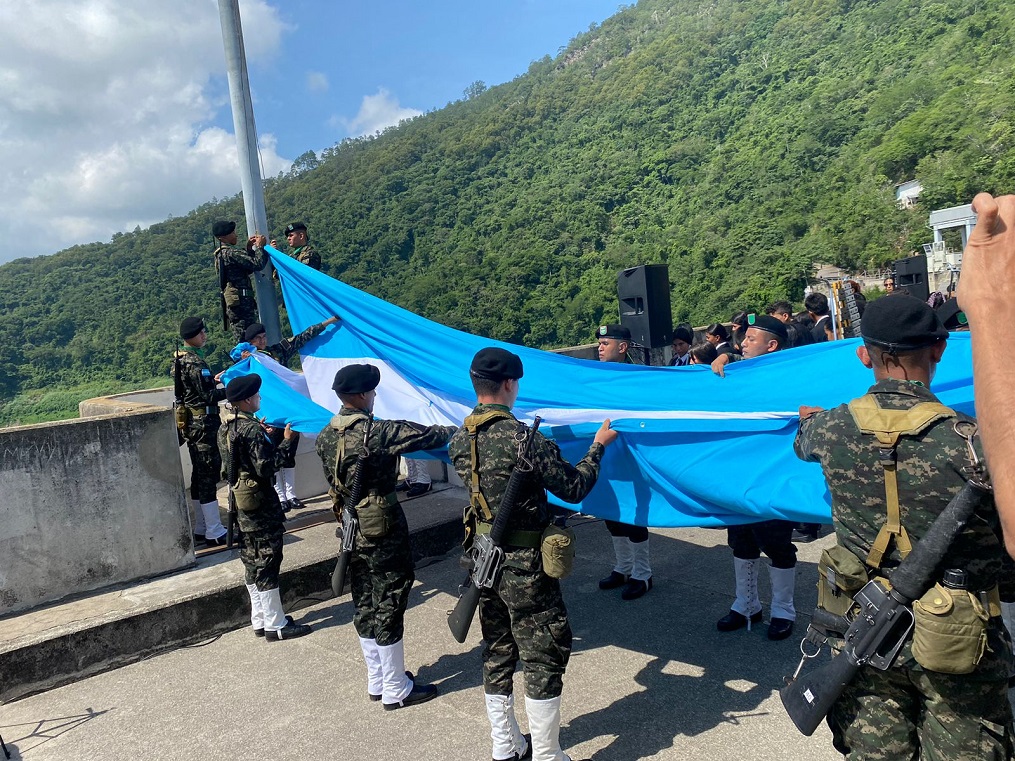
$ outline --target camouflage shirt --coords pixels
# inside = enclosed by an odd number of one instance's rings
[[[252,289],[250,275],[262,269],[266,262],[264,249],[255,249],[251,251],[223,244],[214,251],[216,267],[222,282],[237,289]]]
[[[287,366],[300,350],[304,346],[311,340],[322,333],[326,326],[322,323],[310,327],[294,337],[287,339],[283,339],[278,343],[267,346],[264,352],[269,355],[281,364]]]
[[[543,530],[550,522],[546,491],[569,503],[579,502],[590,493],[597,480],[604,447],[595,442],[575,467],[564,460],[557,445],[537,432],[530,452],[534,468],[524,481],[509,522],[509,530]],[[495,515],[518,458],[518,443],[515,437],[521,428],[518,420],[508,413],[508,417],[496,418],[480,427],[477,434],[478,468],[480,489],[491,511]],[[472,482],[471,444],[469,431],[463,427],[456,432],[449,444],[449,455],[457,473],[467,486]],[[495,409],[508,410],[498,405],[479,404],[473,411],[472,415],[480,415]]]
[[[276,446],[270,439],[262,424],[251,413],[239,412],[227,419],[218,432],[218,445],[222,460],[222,475],[225,480],[229,481],[230,456],[235,457],[236,477],[253,478],[273,491],[270,487],[272,477],[286,459],[294,445],[296,439],[284,440]]]
[[[802,420],[793,448],[801,459],[820,463],[832,498],[832,515],[838,542],[865,562],[887,515],[884,471],[875,437],[860,432],[846,404]],[[967,480],[968,448],[953,428],[957,418],[939,419],[916,436],[901,436],[897,448],[897,474],[901,521],[914,544],[922,538],[932,523]],[[941,568],[961,568],[967,570],[970,590],[987,590],[998,581],[1004,551],[996,532],[997,515],[992,499],[971,519],[951,548]],[[894,379],[881,380],[868,390],[883,409],[908,409],[921,402],[938,402],[937,398],[924,386]],[[893,540],[881,566],[892,570],[902,560]],[[972,420],[968,416],[959,414],[957,420]]]
[[[322,263],[320,255],[314,250],[310,244],[294,249],[291,256],[298,261],[320,272]]]
[[[179,368],[179,402],[188,407],[212,407],[225,398],[225,388],[217,388],[218,384],[208,366],[195,348],[185,346],[178,350],[169,373],[176,379],[177,368]]]
[[[370,452],[362,482],[363,494],[372,492],[382,496],[395,492],[398,475],[398,455],[442,448],[456,430],[454,426],[426,426],[408,421],[375,419],[372,424],[368,444]],[[341,510],[340,485],[351,486],[352,469],[357,460],[362,447],[366,420],[366,412],[342,406],[339,414],[319,434],[316,443],[316,450],[322,461],[326,477],[329,483],[336,510]],[[340,418],[359,417],[347,428],[344,454],[340,461],[338,457],[342,435],[336,427]]]

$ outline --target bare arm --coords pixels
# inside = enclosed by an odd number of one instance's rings
[[[982,440],[993,482],[997,507],[1008,552],[1015,558],[1015,417],[1008,412],[1015,375],[1008,352],[1001,350],[991,336],[990,325],[1015,325],[1015,196],[1009,195],[995,199],[986,193],[979,193],[973,201],[973,207],[978,216],[978,222],[966,245],[957,297],[967,317],[971,332],[975,397]]]

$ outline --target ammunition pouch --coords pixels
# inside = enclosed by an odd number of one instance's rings
[[[395,510],[399,504],[397,498],[393,493],[385,496],[374,493],[366,496],[355,507],[360,532],[365,539],[379,539],[385,537],[391,532],[396,520]]]
[[[174,412],[177,430],[182,435],[186,430],[191,421],[191,409],[179,403],[174,403]]]
[[[241,475],[237,482],[231,487],[236,506],[239,511],[246,512],[253,512],[261,509],[264,504],[264,497],[258,481],[250,477]]]
[[[817,606],[834,615],[843,616],[854,606],[853,597],[869,581],[867,568],[854,553],[838,544],[822,551],[818,566],[818,593]]]
[[[949,588],[938,583],[913,604],[915,623],[912,647],[913,657],[925,670],[946,674],[969,674],[975,670],[987,647],[987,627],[991,607],[1000,612],[998,592],[996,587],[986,593],[987,603],[986,607],[977,595],[966,590]]]
[[[574,566],[576,538],[575,533],[570,527],[556,525],[551,523],[542,533],[540,546],[544,573],[551,578],[562,579],[570,575]]]

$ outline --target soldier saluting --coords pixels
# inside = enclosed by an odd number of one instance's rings
[[[244,330],[257,320],[256,305],[251,278],[252,273],[262,270],[266,262],[264,247],[267,239],[262,235],[255,235],[248,238],[245,250],[237,248],[236,223],[231,221],[216,221],[211,231],[220,244],[214,253],[216,270],[219,278],[225,327],[231,331],[236,343],[243,341]]]
[[[853,593],[870,579],[884,576],[888,579],[966,482],[975,456],[971,435],[976,422],[940,403],[929,387],[949,337],[936,312],[924,302],[906,294],[893,294],[868,303],[861,326],[863,345],[856,349],[860,362],[873,371],[875,382],[864,396],[829,410],[801,406],[799,431],[793,448],[801,459],[820,463],[830,490],[837,545],[823,553],[819,567],[819,607],[839,616],[851,609]],[[886,672],[864,665],[833,705],[828,717],[835,748],[852,759],[999,759],[1012,757],[1011,712],[1006,692],[1012,650],[1000,616],[998,583],[1002,576],[1003,547],[997,530],[998,518],[992,497],[973,515],[939,564],[940,579],[914,606],[916,632]]]
[[[514,716],[513,674],[520,659],[525,675],[525,702],[531,734],[532,761],[569,761],[559,742],[561,692],[573,641],[559,580],[546,574],[541,549],[543,533],[551,522],[546,490],[568,502],[577,503],[590,493],[598,477],[604,449],[618,436],[605,420],[586,455],[574,467],[564,460],[557,445],[535,432],[529,456],[534,469],[524,482],[511,512],[505,544],[503,568],[493,587],[480,592],[479,615],[485,646],[483,653],[483,682],[495,761],[526,758],[530,750]],[[509,351],[492,347],[478,351],[471,364],[470,375],[478,403],[449,443],[449,455],[461,479],[472,486],[472,500],[466,514],[469,536],[490,531],[518,458],[518,435],[526,428],[511,414],[523,372],[521,359]]]

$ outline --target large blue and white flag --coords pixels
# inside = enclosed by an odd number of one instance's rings
[[[341,319],[303,349],[302,360],[309,400],[294,388],[299,384],[262,357],[241,362],[229,375],[253,371],[263,376],[262,411],[272,423],[290,422],[301,432],[317,433],[341,406],[331,388],[336,370],[349,363],[372,363],[382,370],[375,412],[381,418],[413,420],[425,424],[460,424],[475,404],[468,371],[474,353],[494,344],[519,354],[525,368],[514,413],[522,420],[545,419],[541,431],[555,440],[572,463],[584,454],[602,420],[610,418],[620,437],[607,451],[598,484],[577,510],[600,517],[654,527],[721,526],[773,518],[829,522],[829,498],[819,465],[798,461],[792,450],[800,404],[831,407],[862,395],[874,380],[856,357],[857,338],[784,351],[728,366],[723,379],[706,367],[648,367],[582,360],[467,334],[425,319],[333,279],[269,248],[280,279],[290,322],[297,332],[336,314]],[[972,413],[971,352],[967,334],[953,334],[933,387],[944,404]]]

